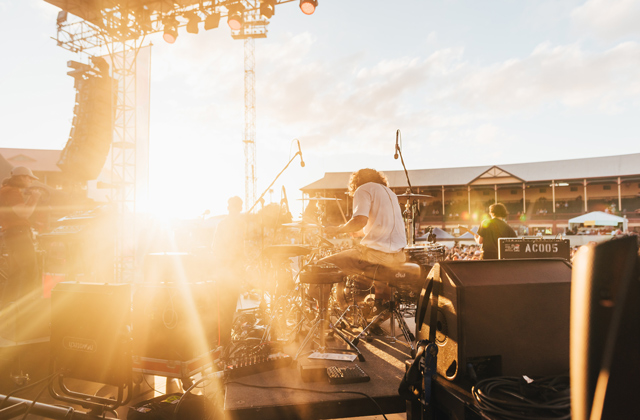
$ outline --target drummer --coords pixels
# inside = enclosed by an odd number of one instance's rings
[[[347,274],[361,274],[373,265],[393,266],[406,262],[404,250],[407,244],[402,213],[396,194],[388,186],[387,178],[383,173],[373,169],[366,168],[356,171],[351,175],[348,188],[349,195],[353,197],[353,214],[350,220],[339,226],[325,226],[325,233],[332,235],[343,233],[357,232],[363,229],[365,234],[358,247],[323,258],[320,262],[334,264]],[[383,306],[383,301],[386,285],[382,283],[374,282],[376,293],[374,310],[381,310]]]

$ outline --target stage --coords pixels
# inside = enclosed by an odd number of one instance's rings
[[[358,346],[366,361],[347,362],[327,360],[313,360],[302,357],[289,367],[233,380],[227,383],[224,409],[226,418],[236,420],[262,419],[325,419],[374,415],[382,413],[365,394],[375,400],[385,414],[405,412],[406,406],[404,399],[398,395],[398,386],[404,374],[405,360],[411,359],[408,348],[400,343],[391,344],[375,338],[370,344],[363,339]],[[340,385],[329,384],[326,380],[317,382],[303,382],[300,371],[302,367],[317,366],[332,366],[346,367],[358,364],[370,377],[370,382]]]

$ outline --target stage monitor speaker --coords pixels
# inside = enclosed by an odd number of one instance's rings
[[[622,419],[636,418],[638,409],[635,400],[640,393],[640,356],[640,294],[638,244],[635,235],[594,245],[585,245],[576,253],[572,281],[571,310],[571,388],[572,420]]]
[[[481,379],[494,376],[545,375],[569,374],[569,326],[571,265],[562,260],[554,259],[525,260],[452,261],[436,264],[429,274],[429,278],[434,280],[439,292],[437,312],[435,340],[439,350],[437,358],[437,370],[440,375],[450,380],[465,377]],[[430,329],[430,302],[423,307],[419,307],[417,312],[425,321],[416,323],[416,335],[418,339],[428,339]]]
[[[138,357],[178,361],[188,361],[206,354],[217,347],[219,342],[218,305],[218,298],[225,298],[217,295],[216,284],[212,282],[187,284],[173,283],[154,285],[143,285],[136,290],[133,301],[133,329],[134,355]]]
[[[63,282],[55,285],[51,295],[51,353],[56,369],[62,369],[66,377],[79,379],[117,386],[126,384],[131,380],[132,368],[131,341],[131,287],[127,284],[104,284],[69,282]]]

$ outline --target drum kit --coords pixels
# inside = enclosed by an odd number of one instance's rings
[[[260,303],[261,317],[266,324],[262,332],[259,345],[278,343],[282,345],[290,344],[299,336],[306,333],[306,337],[295,356],[297,357],[312,339],[316,344],[316,351],[323,351],[325,347],[324,336],[326,327],[340,330],[335,332],[349,344],[343,351],[357,353],[357,357],[362,357],[356,346],[345,337],[345,333],[351,333],[355,328],[367,326],[372,314],[374,298],[373,281],[363,276],[345,274],[336,267],[318,260],[341,250],[334,243],[324,237],[321,221],[326,215],[326,206],[334,202],[339,208],[341,199],[328,197],[314,197],[305,200],[315,201],[315,214],[306,214],[304,219],[283,224],[282,228],[299,230],[302,243],[277,244],[264,247],[262,254],[263,266],[272,282]],[[416,246],[413,235],[415,211],[413,203],[405,205],[405,219],[408,225],[407,232],[409,245],[405,250],[407,261],[420,265],[425,270],[429,270],[435,263],[444,260],[444,247],[436,242]],[[396,289],[395,300],[407,311],[414,311],[423,284],[410,284]],[[398,196],[410,199],[426,195],[406,193]]]

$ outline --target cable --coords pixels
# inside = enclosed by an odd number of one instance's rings
[[[283,389],[297,391],[304,391],[313,393],[326,394],[354,394],[363,396],[369,399],[376,407],[385,420],[388,420],[385,414],[381,408],[378,404],[372,397],[367,394],[362,392],[341,390],[337,391],[323,391],[301,388],[290,387],[280,386],[262,386],[243,383],[241,382],[232,381],[227,383],[227,385],[234,384],[247,387],[265,389]]]
[[[552,419],[557,420],[571,419],[571,404],[569,392],[569,378],[565,376],[557,376],[540,378],[535,380],[523,377],[499,377],[487,379],[478,382],[472,389],[472,393],[477,402],[480,409],[483,413],[496,415],[505,420],[517,420],[521,419],[534,420]]]
[[[162,393],[149,383],[146,377],[147,376],[143,374],[142,377],[144,381],[149,388],[155,392],[159,393],[157,394],[162,394]]]
[[[47,389],[55,377],[59,375],[59,374],[60,373],[56,374],[50,378],[48,383],[43,387],[42,388],[34,398],[32,402],[27,409],[22,418],[22,420],[25,420],[32,409],[35,405],[37,401],[41,396],[43,392]]]
[[[186,396],[187,395],[195,388],[196,388],[198,384],[202,383],[207,380],[212,380],[215,378],[212,376],[207,376],[205,377],[200,379],[193,383],[184,393],[180,398],[177,403],[174,410],[173,414],[173,418],[176,419],[180,408]]]
[[[72,407],[68,407],[68,409],[67,413],[65,413],[63,420],[72,419],[75,412],[75,409]]]
[[[114,414],[116,419],[119,419],[119,416],[116,410],[113,408],[108,407],[104,406],[104,411],[111,412]],[[103,416],[104,418],[104,414],[103,412]]]
[[[9,398],[10,397],[15,394],[21,391],[29,389],[41,383],[51,379],[57,375],[59,375],[59,373],[54,373],[50,375],[31,384],[24,386],[13,391],[7,394],[0,404],[0,409],[2,408]]]

